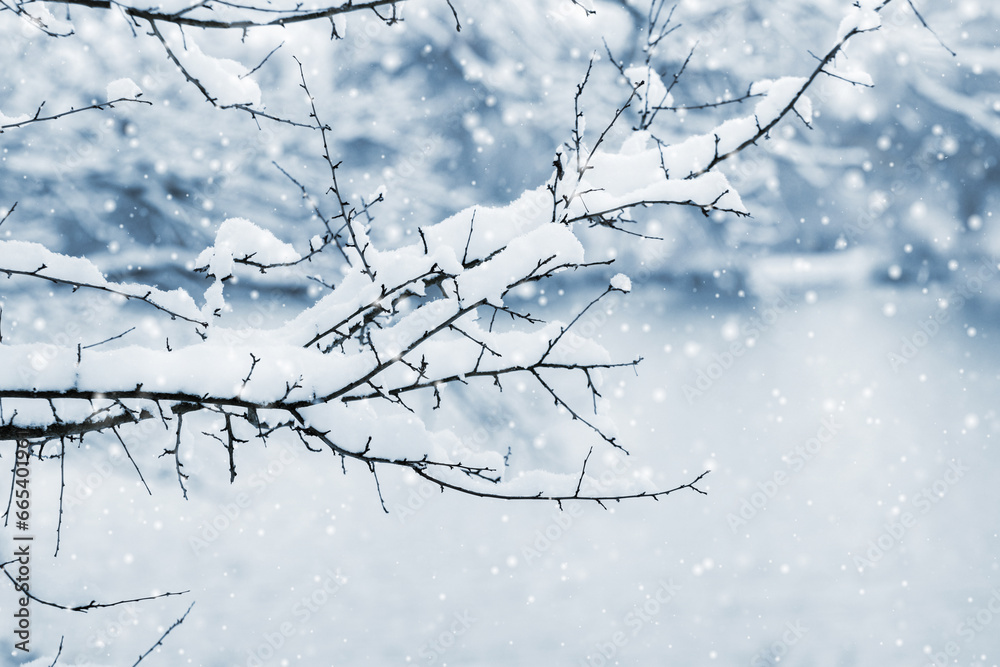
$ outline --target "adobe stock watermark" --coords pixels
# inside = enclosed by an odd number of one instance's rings
[[[432,161],[443,155],[446,142],[445,133],[435,131],[423,138],[406,145],[407,150],[397,159],[394,167],[386,167],[381,173],[390,187],[396,178],[408,179],[423,173],[432,165]],[[464,118],[486,102],[487,96],[477,91],[473,94],[467,94],[450,106],[448,110],[439,116],[436,125],[450,130],[457,126],[462,126]]]
[[[655,617],[662,612],[666,605],[670,603],[680,591],[682,587],[669,578],[665,580],[660,580],[658,588],[624,617],[623,622],[626,629],[614,632],[608,640],[596,642],[594,646],[595,652],[580,660],[578,664],[582,667],[602,667],[619,664],[618,655],[621,649],[627,645],[649,624],[653,622]]]
[[[963,640],[966,645],[988,629],[994,619],[1000,617],[1000,587],[994,587],[988,600],[973,614],[968,615],[955,629],[955,634]],[[935,651],[929,646],[924,650],[927,655],[926,667],[943,667],[957,662],[957,657],[963,652],[963,646],[954,640],[948,640],[941,651]],[[996,637],[995,629],[991,636]]]
[[[83,307],[81,312],[60,322],[58,331],[43,319],[36,320],[33,329],[42,333],[35,342],[32,352],[24,357],[17,370],[20,381],[25,384],[35,381],[39,374],[61,355],[69,351],[75,356],[77,344],[84,344],[83,335],[92,325],[108,318],[118,307],[114,297],[84,293],[80,295],[78,303],[82,303]]]
[[[579,502],[568,502],[563,510],[556,510],[544,528],[536,529],[533,541],[529,544],[522,545],[521,554],[527,565],[538,559],[546,552],[571,529],[579,517],[585,512]]]
[[[893,371],[898,373],[899,369],[914,359],[923,348],[927,347],[940,331],[943,325],[950,321],[976,294],[981,292],[984,285],[995,278],[1000,268],[1000,258],[994,256],[989,259],[983,259],[975,273],[971,275],[967,274],[965,281],[940,300],[942,306],[932,315],[921,321],[913,333],[902,338],[900,348],[887,354],[887,360]]]
[[[772,642],[766,649],[755,654],[750,660],[751,667],[772,667],[780,663],[793,647],[799,643],[804,636],[808,633],[809,629],[803,626],[800,620],[793,622],[786,622],[784,631],[779,639]]]
[[[141,609],[136,602],[128,602],[118,611],[114,620],[107,621],[104,626],[93,631],[85,645],[90,649],[85,652],[77,653],[69,664],[81,667],[92,664],[99,658],[105,655],[108,648],[122,637],[129,626],[137,626],[139,622],[139,613]]]
[[[883,524],[883,530],[875,539],[869,540],[867,547],[852,559],[859,573],[863,572],[866,567],[873,567],[881,561],[885,554],[900,544],[906,533],[916,525],[920,516],[925,515],[947,495],[952,487],[960,481],[970,469],[957,459],[949,463],[948,471],[930,485],[920,490],[913,498],[911,503],[916,513],[908,510],[902,511],[897,519]]]
[[[264,633],[261,637],[262,641],[253,649],[249,649],[245,667],[261,667],[274,656],[297,631],[297,627],[305,623],[334,597],[348,580],[341,575],[339,569],[335,572],[327,568],[317,587],[308,595],[303,597],[291,607],[290,613],[297,623],[285,619],[274,631]]]
[[[815,436],[798,445],[782,457],[787,470],[775,470],[770,479],[757,484],[757,491],[742,499],[737,513],[730,512],[725,518],[734,535],[740,527],[745,526],[767,507],[768,503],[777,495],[779,488],[787,484],[792,476],[802,470],[808,462],[821,452],[824,446],[833,442],[838,432],[843,428],[843,424],[837,422],[834,414],[830,414],[823,418]]]
[[[104,484],[116,474],[126,476],[134,474],[136,481],[140,481],[137,473],[117,470],[125,463],[127,468],[132,468],[132,462],[127,452],[134,450],[139,450],[150,441],[154,434],[163,430],[160,424],[152,419],[146,419],[121,432],[120,436],[127,450],[113,444],[107,449],[107,458],[88,460],[91,470],[82,475],[75,483],[67,483],[64,490],[64,509],[68,511],[84,505]]]
[[[532,541],[528,544],[522,545],[521,554],[527,565],[542,557],[549,549],[572,529],[579,518],[586,513],[582,501],[571,501],[563,504],[562,508],[553,510],[551,517],[544,527],[535,530]],[[615,456],[608,469],[602,471],[596,479],[586,477],[580,489],[586,493],[601,494],[612,488],[616,481],[622,479],[631,467],[628,459]]]
[[[300,450],[296,449],[283,448],[279,455],[270,460],[264,468],[250,475],[247,482],[253,494],[239,491],[230,503],[219,504],[219,512],[208,521],[204,521],[199,525],[196,535],[189,537],[189,545],[195,555],[199,556],[233,524],[264,490],[296,462],[300,455]]]
[[[12,569],[16,575],[8,573],[4,568],[4,573],[14,584],[15,591],[21,594],[16,597],[17,611],[12,613],[13,624],[14,648],[25,653],[30,652],[31,630],[30,592],[31,588],[31,547],[33,543],[33,536],[24,534],[30,530],[32,495],[31,491],[30,448],[26,440],[17,440],[12,480],[11,501],[13,512],[9,509],[4,518],[5,526],[10,514],[14,516],[16,529],[22,533],[13,537],[13,558],[3,565],[13,565]]]
[[[467,633],[476,622],[468,609],[460,613],[454,613],[450,624],[434,638],[422,644],[418,652],[419,657],[431,664],[435,664],[448,650],[454,646],[458,638]]]
[[[695,401],[711,389],[748,351],[753,349],[762,334],[771,329],[781,316],[794,306],[786,294],[780,291],[777,297],[755,315],[741,325],[739,332],[741,338],[730,342],[728,349],[720,353],[714,353],[712,361],[705,367],[697,369],[694,384],[684,384],[681,389],[689,405],[693,405]]]
[[[861,211],[858,215],[856,222],[846,224],[843,230],[843,244],[859,244],[867,233],[874,228],[883,215],[894,205],[906,203],[903,197],[909,187],[918,184],[922,176],[935,164],[944,159],[941,145],[933,145],[922,149],[920,153],[910,157],[902,166],[903,178],[898,178],[891,183],[888,191],[878,191],[880,196],[871,198],[866,210]],[[941,144],[942,139],[936,143]]]
[[[652,267],[658,266],[669,258],[669,252],[661,245],[654,245],[649,253],[645,254],[640,266],[627,274],[632,285],[629,293],[612,290],[590,309],[580,315],[570,330],[575,336],[564,336],[552,351],[551,358],[560,362],[572,362],[576,353],[592,340],[595,334],[609,323],[624,299],[629,295],[652,281],[656,276]],[[523,213],[525,209],[519,209],[514,205],[515,215]]]
[[[401,525],[422,509],[431,497],[441,494],[442,488],[422,478],[417,484],[412,486],[404,502],[394,502],[392,510]],[[479,420],[479,425],[473,432],[470,437],[463,439],[467,443],[480,448],[491,440],[496,433],[512,422],[510,416],[504,413],[491,414]]]

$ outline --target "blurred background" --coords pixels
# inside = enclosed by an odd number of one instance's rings
[[[386,514],[368,470],[307,452],[294,442],[243,446],[236,483],[228,485],[225,449],[193,433],[188,451],[189,501],[182,498],[170,460],[157,458],[171,437],[153,424],[130,447],[154,492],[148,496],[115,438],[98,436],[68,454],[61,552],[53,559],[60,470],[56,463],[35,465],[37,553],[32,579],[38,596],[73,603],[190,590],[185,596],[78,614],[35,606],[34,653],[24,657],[0,636],[5,661],[49,665],[64,637],[59,664],[129,665],[195,600],[190,616],[145,663],[198,665],[513,664],[996,665],[1000,660],[1000,515],[995,478],[999,363],[993,327],[1000,321],[1000,232],[997,228],[1000,4],[971,0],[914,3],[933,34],[904,0],[885,8],[881,30],[853,39],[837,66],[869,72],[873,89],[822,76],[812,90],[813,127],[791,118],[723,168],[752,214],[748,219],[673,208],[640,211],[634,229],[657,241],[594,229],[581,231],[591,259],[617,259],[610,268],[520,291],[518,299],[534,315],[568,320],[620,271],[633,277],[633,293],[610,300],[587,324],[620,359],[645,358],[637,370],[605,375],[605,410],[618,421],[629,458],[596,448],[607,483],[631,477],[669,489],[711,469],[701,487],[710,492],[608,507],[502,503],[444,494],[392,470],[380,475]],[[255,74],[268,114],[309,122],[296,56],[341,165],[341,186],[354,202],[385,195],[373,209],[372,237],[385,248],[412,242],[416,229],[474,205],[503,205],[550,178],[554,153],[571,138],[575,90],[597,54],[581,103],[593,138],[630,92],[607,54],[627,64],[644,62],[648,2],[595,2],[592,16],[570,2],[455,3],[462,31],[444,0],[408,0],[393,27],[366,13],[348,17],[344,39],[331,41],[328,23],[238,33],[185,31],[207,53],[254,67],[281,45]],[[302,249],[319,229],[289,172],[323,204],[328,174],[318,133],[211,107],[167,59],[160,44],[114,12],[72,8],[73,36],[51,39],[6,11],[0,12],[0,113],[52,113],[104,100],[107,83],[129,76],[153,106],[122,104],[0,133],[0,216],[18,202],[0,234],[92,259],[112,278],[202,293],[210,283],[189,269],[226,217],[246,217]],[[681,0],[651,64],[668,82],[693,53],[672,94],[680,107],[741,97],[755,80],[807,75],[830,45],[850,2]],[[501,394],[474,386],[451,393],[427,422],[484,448],[511,452],[513,466],[573,473],[594,441],[525,387]],[[61,343],[72,322],[83,324],[87,344],[121,332],[122,308],[110,301],[18,280],[0,279],[4,341]],[[321,293],[320,284],[241,281],[232,291],[276,325]],[[655,135],[670,142],[751,112],[750,103],[659,114]],[[131,342],[158,332],[145,310],[125,311],[143,324]],[[316,268],[333,281],[338,267]]]

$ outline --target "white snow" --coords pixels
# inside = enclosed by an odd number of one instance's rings
[[[68,36],[74,33],[74,27],[72,23],[63,19],[59,19],[52,14],[45,5],[37,4],[32,4],[30,8],[19,7],[19,11],[23,11],[27,19],[24,24],[33,26],[35,29],[42,30],[55,35],[64,36]],[[39,32],[37,36],[41,36]]]
[[[761,126],[766,126],[782,112],[804,88],[808,80],[802,77],[783,77],[772,81],[758,81],[751,88],[752,93],[765,93],[765,97],[756,104],[755,114]],[[795,107],[808,121],[811,117],[811,104],[803,108]],[[796,103],[801,103],[806,98],[802,95]]]
[[[28,120],[32,117],[26,114],[22,114],[13,117],[7,116],[0,110],[0,128],[7,125],[20,123]]]
[[[244,218],[229,218],[222,223],[217,231],[215,243],[200,253],[194,263],[199,267],[207,267],[209,275],[222,279],[227,278],[233,274],[236,266],[235,259],[249,259],[260,264],[267,265],[293,262],[302,258],[292,245],[281,241],[271,232]]]
[[[540,274],[562,265],[583,262],[584,249],[568,227],[550,224],[533,230],[509,242],[506,248],[487,261],[463,273],[458,281],[460,297],[468,302],[487,301],[496,305],[502,304],[502,295],[510,287],[533,272]]]
[[[645,82],[639,92],[644,101],[644,107],[647,111],[657,107],[673,105],[673,99],[658,73],[649,66],[635,66],[625,69],[625,74],[634,87],[641,82]]]
[[[853,31],[864,31],[876,29],[881,26],[881,19],[877,8],[881,4],[880,0],[858,0],[843,19],[838,27],[836,41],[840,41]]]
[[[629,277],[622,273],[618,273],[612,277],[610,282],[610,286],[615,289],[624,292],[630,292],[632,288],[632,284]]]
[[[107,289],[124,296],[144,298],[149,301],[182,316],[196,320],[200,318],[200,314],[192,298],[182,289],[163,291],[155,287],[133,283],[115,283],[107,280],[98,268],[86,258],[69,256],[53,252],[38,243],[18,241],[0,241],[0,269],[30,273],[68,283]]]
[[[120,99],[137,99],[142,93],[141,89],[131,78],[121,78],[110,82],[107,86],[107,98],[109,102]]]
[[[811,104],[805,96],[799,96],[807,80],[801,77],[784,77],[779,79],[757,81],[751,86],[750,93],[762,96],[755,105],[753,114],[725,121],[708,133],[692,136],[678,143],[662,148],[662,161],[672,181],[676,180],[679,188],[689,175],[701,172],[709,166],[716,157],[726,155],[753,139],[761,129],[773,123],[785,109],[795,101],[795,109],[808,123],[812,116]],[[601,178],[635,182],[663,176],[660,167],[661,153],[653,147],[641,153],[637,153],[637,144],[645,135],[638,133],[625,144],[629,148],[621,153],[636,157],[630,159],[631,169],[627,169],[621,162]],[[716,183],[723,189],[711,191],[693,189],[692,201],[697,204],[708,205],[725,190],[729,188],[728,184]],[[734,191],[728,204],[719,203],[719,207],[743,211]],[[673,191],[670,197],[680,197],[680,201],[687,199],[682,192]]]
[[[257,83],[247,75],[251,70],[235,60],[208,55],[202,51],[194,37],[194,33],[188,33],[182,38],[178,30],[165,29],[165,38],[168,45],[192,77],[199,81],[220,106],[245,104],[252,106],[259,106],[261,102],[261,91]]]

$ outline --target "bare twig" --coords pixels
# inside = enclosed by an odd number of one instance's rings
[[[328,191],[336,197],[340,210],[340,215],[349,232],[351,243],[360,258],[365,273],[374,280],[375,275],[366,258],[367,240],[358,241],[362,234],[355,228],[354,218],[356,213],[353,208],[349,209],[348,204],[342,197],[337,179],[337,170],[340,164],[332,160],[327,133],[331,128],[321,121],[316,107],[315,100],[309,89],[304,73],[304,69],[301,62],[295,58],[299,68],[301,83],[300,85],[307,95],[311,110],[310,116],[315,122],[314,127],[320,131],[323,145],[323,157],[330,169],[331,186]]]
[[[64,610],[85,613],[95,609],[108,608],[126,604],[188,594],[191,591],[169,592],[151,596],[147,596],[107,603],[99,603],[93,600],[84,604],[69,606],[44,600],[39,597],[29,590],[16,589],[34,601],[46,606]],[[6,569],[7,566],[18,561],[13,560],[0,564],[0,569],[16,587],[20,586],[15,579]]]
[[[41,111],[44,106],[45,102],[41,103],[32,118],[3,125],[0,125],[0,134],[8,130],[23,127],[35,123],[56,120],[74,114],[90,110],[102,110],[114,108],[114,104],[128,102],[148,105],[152,106],[152,102],[135,98],[125,98],[123,97],[103,103],[96,103],[85,107],[75,108],[49,116],[41,116]],[[0,225],[5,221],[7,216],[4,216],[3,220],[0,220]],[[8,214],[13,212],[13,206]]]
[[[283,46],[285,42],[283,40],[280,44],[270,51],[258,65],[251,70],[239,76],[238,78],[242,79],[247,77],[253,74],[257,71],[269,60],[272,55],[276,52]]]
[[[81,347],[80,349],[88,349],[102,345],[109,342],[123,337],[132,331],[134,331],[136,327],[133,326],[120,334],[113,336],[102,341]]]
[[[182,624],[195,604],[192,602],[191,604],[182,616],[175,621],[163,634],[144,654],[140,655],[137,661],[131,667],[135,667],[141,663],[143,659],[153,652],[158,646],[161,646],[166,637],[178,626]]]
[[[60,452],[59,456],[60,462],[60,484],[58,520],[56,534],[57,539],[53,557],[58,556],[61,540],[61,530],[63,514],[63,502],[65,486],[65,438],[60,438]]]
[[[129,459],[132,463],[134,468],[139,476],[140,480],[150,496],[153,495],[143,476],[141,471],[136,463],[123,439],[115,427],[111,427],[114,434],[119,441]]]
[[[11,207],[0,220],[0,226],[2,226],[14,211],[19,202],[15,201]]]
[[[579,501],[589,501],[599,503],[603,508],[605,502],[619,502],[632,499],[649,498],[656,500],[687,488],[702,495],[708,494],[696,486],[710,471],[706,470],[691,481],[666,490],[654,492],[643,492],[620,494],[598,494],[590,495],[573,493],[569,494],[559,494],[513,495],[466,488],[435,476],[425,469],[414,468],[414,472],[423,478],[439,486],[477,497],[513,501],[549,501],[556,502]]]
[[[909,5],[921,23],[937,40],[942,47],[949,52],[952,56],[957,57],[957,53],[946,45],[936,32],[932,29],[911,0],[907,0]]]
[[[445,0],[451,10],[454,18],[457,32],[461,32],[461,26],[457,11],[452,3],[452,0]]]
[[[59,645],[57,653],[53,661],[49,667],[55,667],[56,663],[57,663],[62,651],[63,647],[64,640],[64,636],[61,636]]]

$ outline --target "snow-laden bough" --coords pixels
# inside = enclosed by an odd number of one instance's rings
[[[0,273],[12,280],[42,280],[80,290],[102,290],[122,302],[134,302],[163,316],[164,344],[153,348],[111,339],[99,345],[0,342],[0,439],[44,444],[156,421],[177,435],[172,453],[182,489],[186,478],[180,456],[183,420],[195,413],[208,414],[225,425],[216,438],[229,450],[231,480],[237,475],[236,444],[289,432],[310,449],[325,449],[342,458],[361,461],[374,473],[383,465],[407,468],[441,487],[479,496],[509,499],[614,501],[639,497],[659,498],[683,489],[695,490],[706,473],[672,488],[625,488],[597,493],[587,470],[593,447],[576,475],[557,475],[542,470],[505,480],[502,452],[477,450],[450,433],[430,430],[410,399],[419,393],[439,398],[447,385],[486,383],[501,391],[508,378],[528,379],[561,411],[592,430],[598,443],[625,451],[610,421],[596,413],[603,372],[637,365],[642,359],[614,360],[600,344],[578,332],[580,319],[610,293],[630,293],[633,281],[619,272],[570,323],[540,321],[512,305],[511,292],[525,284],[551,280],[561,274],[602,270],[610,261],[590,262],[576,233],[581,225],[624,229],[634,209],[673,205],[746,216],[750,213],[716,165],[761,140],[788,114],[810,123],[813,107],[804,93],[820,73],[834,74],[833,61],[850,36],[876,28],[880,4],[863,1],[839,27],[836,41],[809,76],[756,82],[747,93],[756,100],[752,114],[727,120],[712,131],[671,145],[663,144],[644,123],[636,127],[616,151],[605,146],[606,130],[588,147],[579,112],[573,141],[557,154],[551,181],[503,207],[474,207],[417,230],[418,240],[399,248],[379,249],[367,235],[368,205],[356,209],[340,195],[323,125],[309,99],[331,171],[337,213],[327,217],[315,208],[325,230],[300,251],[246,218],[232,218],[221,223],[214,243],[192,263],[212,281],[199,299],[182,290],[111,281],[88,259],[55,253],[38,244],[0,240]],[[282,275],[301,280],[314,279],[304,270],[323,253],[340,255],[345,263],[330,291],[309,306],[269,328],[229,325],[243,306],[226,301],[227,282],[240,276]],[[617,122],[644,85],[654,105],[672,104],[671,91],[649,67],[625,69],[633,94],[614,117]],[[576,377],[593,399],[592,411],[565,398],[556,377]],[[199,81],[230,79],[245,72],[231,62],[220,66],[206,57]],[[219,105],[259,104],[259,90],[248,82],[242,89],[231,85]],[[109,84],[108,96],[141,94],[130,80]],[[863,73],[841,76],[851,82],[868,83]],[[655,111],[646,101],[643,119]]]

